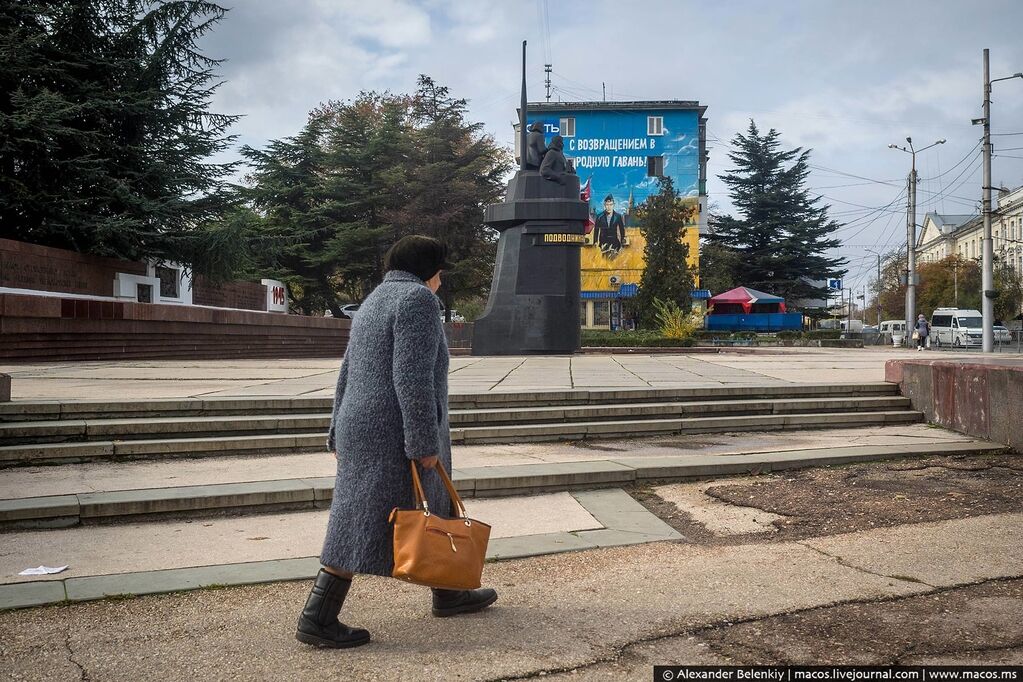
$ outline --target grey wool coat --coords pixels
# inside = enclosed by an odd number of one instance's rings
[[[321,556],[322,564],[358,573],[390,576],[393,564],[392,530],[388,518],[393,507],[414,508],[409,461],[436,454],[448,472],[452,471],[448,411],[448,349],[440,316],[440,300],[414,274],[392,270],[363,302],[353,320],[349,342],[339,373],[327,446],[338,454],[337,473],[327,531]],[[452,504],[437,472],[426,470],[421,475],[431,510],[447,515]]]

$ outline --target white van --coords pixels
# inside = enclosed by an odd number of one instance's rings
[[[983,321],[982,314],[978,311],[973,309],[939,308],[932,313],[930,335],[931,341],[935,346],[946,345],[961,347],[978,346],[982,344],[982,335]]]
[[[880,323],[879,328],[879,332],[883,335],[891,335],[893,346],[898,347],[903,345],[906,334],[906,325],[905,320],[885,320]]]

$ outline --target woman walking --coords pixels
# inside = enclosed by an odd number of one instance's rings
[[[928,339],[930,330],[930,326],[924,315],[920,314],[918,318],[914,329],[917,342],[917,351],[923,350]]]
[[[393,507],[414,507],[409,460],[416,460],[425,471],[439,464],[451,471],[447,378],[449,358],[436,292],[440,285],[441,271],[449,267],[443,243],[421,235],[400,239],[385,255],[385,279],[363,302],[352,323],[349,341],[338,379],[327,445],[338,460],[335,487],[319,572],[298,623],[297,640],[320,647],[349,648],[370,642],[369,632],[340,623],[338,616],[356,573],[391,576],[393,564],[392,532],[388,518]],[[433,589],[433,615],[442,617],[478,611],[496,602],[497,594],[491,589],[458,591]],[[424,472],[423,484],[431,510],[451,509],[450,499],[437,472]]]

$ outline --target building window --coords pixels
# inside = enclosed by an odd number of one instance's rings
[[[580,303],[580,327],[587,327],[587,315],[588,301],[582,300]]]
[[[593,327],[610,329],[610,301],[606,300],[597,300],[593,302]]]
[[[663,125],[663,116],[648,116],[648,129],[647,134],[653,136],[660,136],[664,134]]]
[[[162,266],[155,267],[155,275],[160,281],[160,298],[179,298],[179,291],[180,273],[179,269]]]
[[[647,159],[647,177],[662,177],[664,174],[664,156],[649,156]]]
[[[566,117],[560,119],[559,127],[561,136],[566,138],[575,137],[575,117]]]
[[[140,303],[153,303],[153,289],[152,285],[138,283],[136,292],[137,290],[136,300]]]

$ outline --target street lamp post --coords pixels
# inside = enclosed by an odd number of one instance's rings
[[[994,342],[993,329],[994,321],[993,302],[998,293],[994,290],[993,271],[993,245],[991,229],[991,160],[992,152],[990,136],[990,105],[991,83],[1016,78],[1023,78],[1023,72],[1018,72],[1010,76],[990,80],[989,69],[989,51],[986,47],[983,52],[984,98],[983,103],[984,113],[982,119],[972,119],[974,124],[982,123],[984,131],[983,142],[983,200],[982,204],[983,226],[982,253],[982,311],[983,321],[982,352],[987,353],[994,352]]]
[[[916,154],[946,142],[945,138],[941,139],[932,144],[918,150],[914,148],[911,137],[906,137],[907,147],[889,143],[888,147],[909,153],[913,159],[908,184],[907,239],[908,258],[907,277],[907,285],[905,305],[906,334],[907,346],[912,329],[915,325],[916,291],[916,263],[915,252],[916,230],[916,191],[917,177],[915,163]]]
[[[867,252],[876,255],[877,259],[876,301],[877,321],[878,328],[880,325],[882,316],[881,293],[882,289],[881,278],[881,253],[870,249],[866,249]]]

